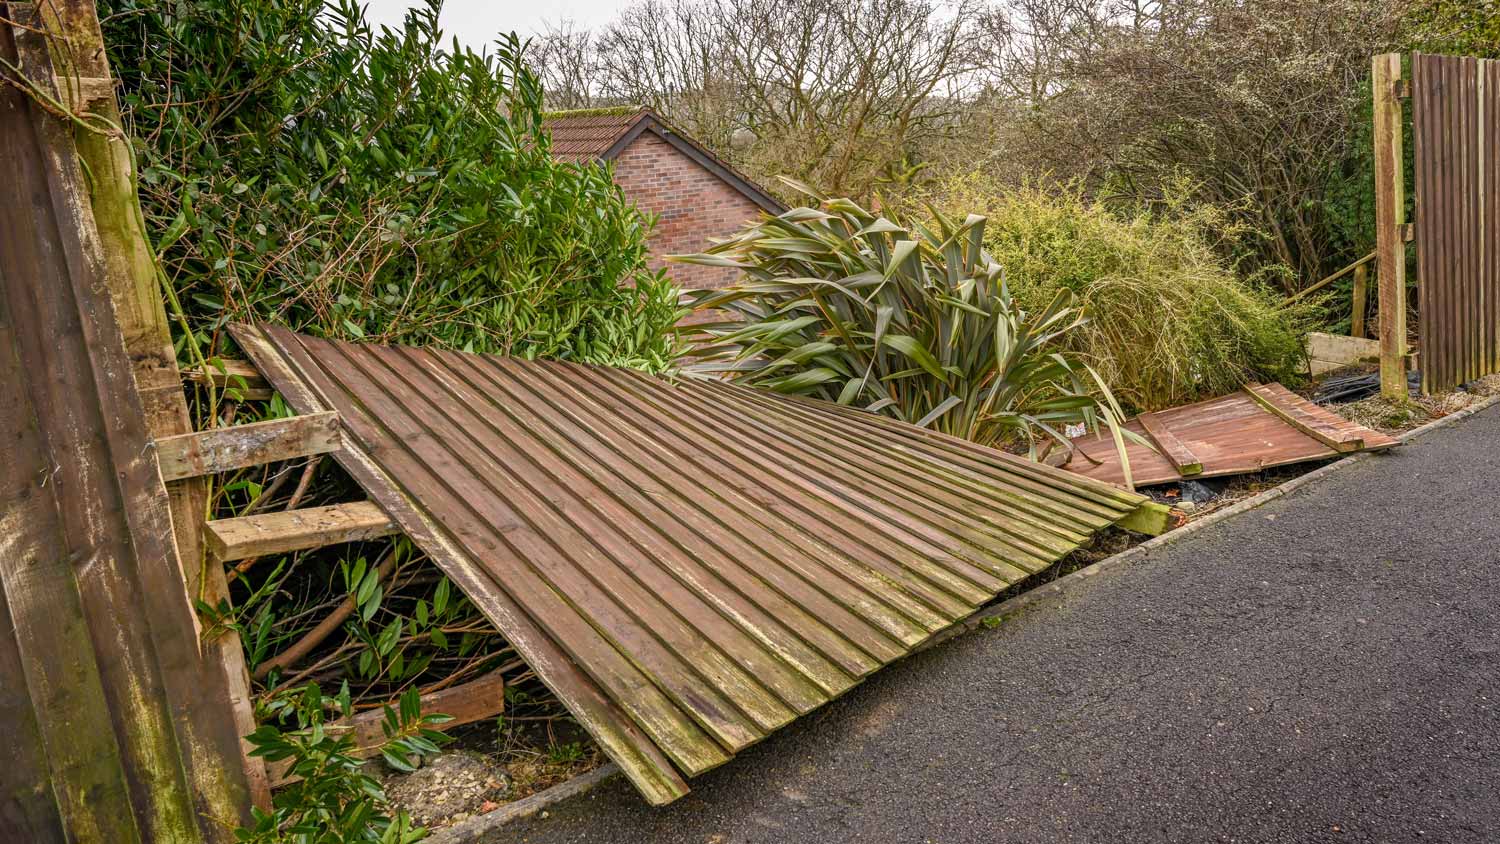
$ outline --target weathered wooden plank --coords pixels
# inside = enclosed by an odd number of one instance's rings
[[[502,589],[460,543],[409,497],[375,460],[358,448],[344,448],[334,453],[341,465],[443,569],[497,628],[504,631],[510,642],[653,806],[668,803],[686,794],[689,787],[662,752],[611,698],[547,635],[506,590]],[[230,329],[238,343],[293,407],[303,413],[322,412],[332,407],[329,398],[310,379],[306,357],[286,358],[256,327],[236,325]]]
[[[1145,431],[1172,463],[1179,473],[1185,476],[1200,474],[1203,470],[1203,464],[1200,458],[1173,434],[1163,419],[1157,414],[1148,412],[1140,415],[1137,419]]]
[[[287,418],[173,436],[157,440],[158,459],[163,479],[168,481],[219,473],[247,467],[336,451],[340,444],[338,412],[328,412]]]
[[[1374,101],[1374,142],[1377,246],[1379,329],[1381,348],[1381,393],[1389,398],[1403,400],[1408,396],[1404,360],[1406,352],[1406,248],[1401,229],[1405,221],[1405,189],[1403,175],[1403,135],[1402,104],[1394,89],[1402,74],[1400,53],[1387,53],[1372,58],[1372,85]]]
[[[1343,452],[1355,451],[1363,448],[1363,440],[1357,432],[1339,426],[1333,421],[1323,416],[1323,411],[1282,388],[1278,390],[1272,388],[1280,385],[1264,385],[1251,383],[1244,386],[1244,391],[1263,408],[1304,433],[1336,451]]]
[[[1349,364],[1377,360],[1380,353],[1379,341],[1373,339],[1332,334],[1321,332],[1309,332],[1305,340],[1307,353],[1310,357]]]
[[[274,392],[251,363],[247,361],[232,359],[221,359],[217,365],[210,361],[206,371],[185,371],[182,376],[187,382],[210,383],[220,390],[232,390],[234,395],[243,400],[265,400],[271,398]]]
[[[420,708],[423,715],[442,714],[453,719],[430,728],[445,732],[454,728],[504,714],[506,680],[500,671],[494,671],[473,681],[422,695]],[[326,725],[328,732],[334,735],[353,730],[355,748],[352,755],[358,758],[368,758],[376,755],[386,740],[383,727],[384,709],[379,707],[357,713],[350,719],[338,719]],[[277,787],[296,781],[298,777],[288,776],[289,761],[272,766],[270,774],[272,787]],[[395,700],[389,704],[394,710],[399,705]]]
[[[1151,536],[1157,536],[1172,528],[1174,520],[1169,506],[1155,502],[1145,502],[1126,516],[1116,521],[1116,525],[1123,529]]]
[[[112,733],[117,748],[115,781],[89,781],[93,767],[70,767],[71,752],[48,753],[55,795],[70,835],[76,840],[171,840],[189,842],[228,835],[221,822],[238,818],[245,791],[233,788],[239,750],[221,682],[198,671],[200,644],[173,539],[167,496],[148,445],[142,402],[109,293],[108,272],[72,135],[73,125],[25,102],[4,114],[5,152],[0,170],[17,179],[17,203],[4,203],[0,230],[17,240],[0,248],[9,313],[17,339],[15,346],[42,444],[46,503],[58,511],[58,533],[45,547],[73,577],[83,620],[59,617],[60,605],[35,608],[52,627],[87,635],[93,647],[67,654],[56,670],[74,670],[78,660],[92,660],[107,717],[56,722],[54,713],[39,714],[44,730],[59,728],[70,734],[59,740],[77,745],[76,735]],[[37,17],[34,9],[11,4],[5,7],[7,20],[18,20],[15,52],[26,77],[45,90],[54,88],[48,44],[73,43],[68,29]],[[122,786],[128,798],[123,807],[109,798]],[[21,614],[16,592],[7,591],[12,613]],[[95,690],[78,686],[58,694],[91,695]],[[53,693],[32,688],[36,701]],[[97,819],[105,813],[108,827],[101,830]],[[214,824],[199,820],[216,811]]]
[[[214,559],[225,562],[252,557],[283,553],[341,543],[366,540],[399,533],[399,528],[375,503],[367,501],[275,512],[207,522],[208,549]]]
[[[139,841],[115,732],[110,729],[110,716],[74,572],[69,563],[51,480],[53,466],[28,394],[28,375],[21,363],[7,296],[0,294],[0,454],[0,572],[0,636],[14,656],[0,661],[0,715],[5,715],[7,756],[0,775],[4,805],[0,838],[19,841]],[[31,233],[0,212],[0,280],[12,294],[10,256],[35,267]],[[8,143],[16,98],[0,85],[0,167],[14,163]],[[9,27],[0,26],[0,43],[9,38]],[[18,204],[32,220],[30,203]]]
[[[1368,264],[1360,264],[1355,271],[1352,291],[1351,312],[1351,335],[1357,338],[1364,338],[1367,306],[1368,276]]]
[[[158,438],[189,433],[193,428],[183,392],[152,249],[146,235],[135,189],[134,152],[125,136],[81,129],[73,131],[77,153],[88,169],[89,203],[107,271],[105,280],[151,437]],[[256,728],[248,678],[238,634],[228,629],[194,649],[175,671],[184,675],[181,685],[198,691],[194,696],[173,695],[186,725],[181,732],[199,815],[215,819],[201,826],[209,840],[232,841],[230,819],[249,820],[246,789],[254,803],[269,810],[270,796],[261,759],[248,755],[249,745],[238,742],[239,768],[222,763],[228,735],[244,736]],[[62,99],[75,110],[99,116],[94,125],[123,126],[94,2],[90,0],[56,0],[43,5],[45,27],[61,35],[49,42],[67,73],[56,76]],[[209,566],[203,558],[202,523],[209,495],[206,479],[188,479],[167,488],[182,592],[187,600],[200,599],[211,605],[228,599],[228,587],[222,567]],[[204,699],[219,692],[228,696],[234,723],[218,725],[220,702]]]

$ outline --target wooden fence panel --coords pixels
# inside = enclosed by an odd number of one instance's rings
[[[110,297],[108,278],[70,128],[16,86],[0,84],[0,171],[6,174],[9,201],[0,204],[0,594],[0,706],[8,745],[0,765],[0,841],[145,842],[226,841],[248,802],[238,743],[222,671],[204,671],[203,651],[175,546],[168,505],[124,341]],[[32,6],[0,1],[0,16],[19,25],[0,25],[0,57],[24,70],[39,95],[55,97],[47,52]]]
[[[1412,94],[1421,360],[1424,392],[1438,392],[1500,370],[1500,176],[1500,62],[1473,58],[1416,54],[1412,58]]]

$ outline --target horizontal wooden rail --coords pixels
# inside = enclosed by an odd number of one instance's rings
[[[421,713],[426,714],[445,714],[453,719],[432,728],[442,731],[502,714],[505,707],[505,679],[498,670],[470,682],[421,696]],[[381,725],[384,718],[383,706],[358,713],[348,720],[340,719],[327,725],[326,730],[334,734],[353,729],[355,749],[352,755],[358,758],[366,758],[376,755],[386,739]],[[288,776],[289,762],[273,763],[270,774],[272,788],[296,781],[296,777]],[[398,708],[393,701],[391,707]]]
[[[183,376],[185,380],[201,383],[211,383],[219,389],[232,389],[237,390],[242,400],[263,400],[271,398],[273,390],[251,363],[241,360],[221,359],[223,370],[210,364],[206,371],[184,371]]]
[[[1377,257],[1377,252],[1372,252],[1304,289],[1295,293],[1285,300],[1283,304],[1289,304],[1328,285]]]
[[[372,501],[359,502],[268,513],[257,515],[209,521],[206,525],[208,548],[218,560],[227,561],[300,550],[391,535],[400,532],[394,522]]]
[[[330,411],[168,437],[156,441],[162,479],[168,481],[216,473],[334,451],[340,447],[338,412]]]
[[[1294,395],[1289,399],[1284,395],[1279,396],[1273,386],[1252,383],[1244,386],[1244,392],[1262,407],[1305,434],[1338,452],[1348,452],[1360,450],[1364,445],[1363,439],[1353,431],[1341,430],[1299,406],[1297,401],[1304,401]]]

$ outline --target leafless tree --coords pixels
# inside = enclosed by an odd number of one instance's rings
[[[570,60],[593,68],[593,99],[646,103],[762,180],[783,174],[810,181],[830,192],[863,195],[875,190],[884,180],[899,179],[926,140],[950,129],[980,66],[979,0],[942,4],[920,0],[859,0],[844,5],[808,0],[644,0],[594,36],[593,49]],[[549,83],[573,93],[580,73],[549,65],[543,69]]]

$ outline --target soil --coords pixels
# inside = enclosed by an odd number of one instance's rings
[[[507,714],[498,719],[466,725],[451,731],[453,742],[414,773],[397,773],[384,768],[382,762],[374,762],[392,806],[409,811],[414,821],[433,831],[490,811],[598,767],[606,760],[584,730],[571,720],[564,708],[533,679],[524,679],[507,690]]]
[[[1329,409],[1353,421],[1388,434],[1399,434],[1463,409],[1479,399],[1500,393],[1500,375],[1490,375],[1467,384],[1452,392],[1429,396],[1414,394],[1406,401],[1393,401],[1377,395],[1354,402],[1328,405]],[[1360,367],[1352,367],[1329,373],[1327,377],[1374,372],[1378,367],[1367,365]]]

